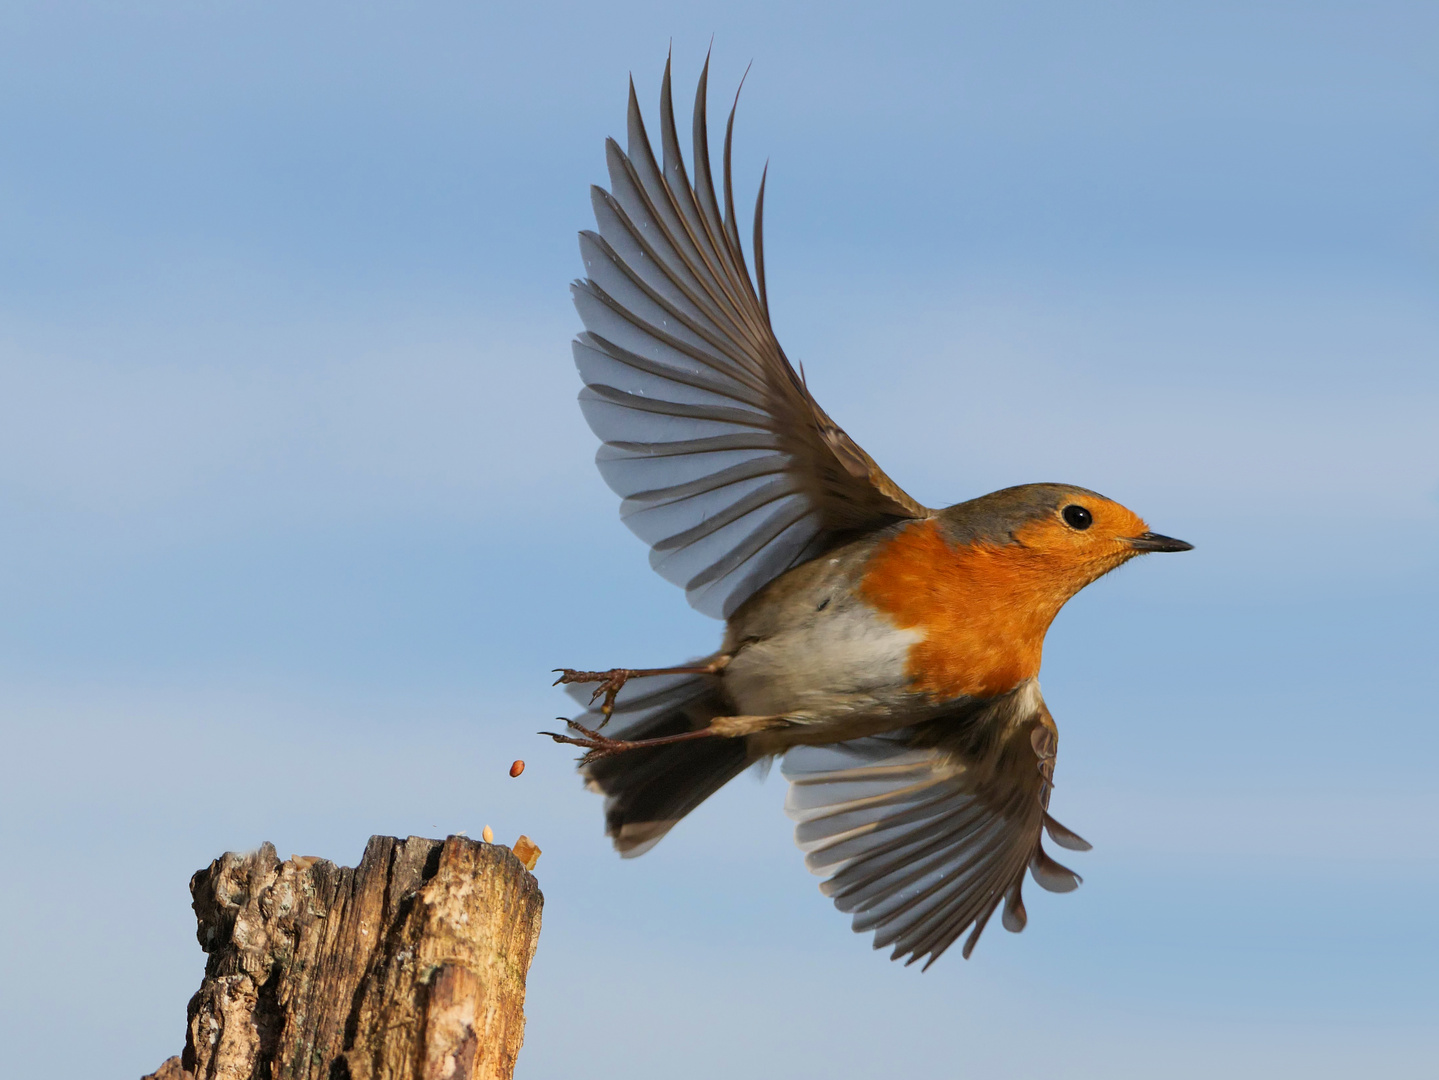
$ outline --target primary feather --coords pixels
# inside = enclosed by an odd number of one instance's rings
[[[773,335],[764,288],[762,233],[763,183],[756,204],[754,235],[758,289],[749,274],[735,219],[729,154],[735,110],[730,112],[725,141],[722,214],[711,174],[705,106],[708,63],[695,99],[693,131],[694,182],[689,180],[675,125],[667,63],[661,94],[661,164],[656,161],[631,82],[627,152],[607,142],[610,188],[592,190],[598,232],[580,234],[587,277],[573,286],[574,301],[586,328],[574,343],[575,362],[586,385],[579,396],[585,417],[603,443],[596,460],[607,483],[623,498],[622,518],[651,548],[651,563],[664,577],[684,587],[693,607],[725,618],[758,589],[792,567],[827,550],[845,536],[929,511],[899,489],[813,400]]]
[[[796,824],[796,839],[812,872],[827,877],[821,888],[839,910],[852,914],[856,932],[874,932],[875,948],[893,947],[893,958],[934,961],[967,930],[966,958],[1001,901],[1005,904],[1004,926],[1017,933],[1026,923],[1020,887],[1027,867],[1043,888],[1069,892],[1080,878],[1048,857],[1040,842],[1045,827],[1067,847],[1087,844],[1048,816],[1049,774],[1036,747],[1053,747],[1053,725],[1036,687],[1030,683],[1002,697],[907,729],[830,745],[793,747],[785,755],[783,771],[791,786],[785,808]]]

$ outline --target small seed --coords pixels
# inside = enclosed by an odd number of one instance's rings
[[[482,838],[485,843],[492,843],[494,838],[493,830],[487,824],[482,831]]]
[[[520,776],[525,768],[525,762],[522,760],[515,760],[512,764],[509,770],[509,774],[512,778]]]

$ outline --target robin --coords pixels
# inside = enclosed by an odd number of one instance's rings
[[[1026,870],[1047,890],[1072,891],[1081,879],[1047,855],[1040,838],[1080,852],[1091,846],[1048,814],[1058,734],[1037,682],[1045,633],[1061,607],[1082,588],[1141,553],[1187,551],[1192,545],[1154,532],[1128,508],[1085,488],[1049,482],[1008,488],[937,511],[906,494],[818,405],[772,332],[763,268],[763,177],[754,210],[752,279],[736,225],[731,175],[732,107],[724,136],[722,209],[710,165],[706,118],[707,60],[693,110],[693,181],[679,149],[667,62],[660,99],[660,157],[653,150],[630,82],[627,151],[607,141],[610,188],[591,191],[598,230],[580,233],[586,277],[572,291],[585,328],[573,345],[584,416],[602,443],[596,464],[622,500],[622,519],[651,549],[651,566],[684,589],[693,607],[727,622],[723,645],[713,654],[677,667],[596,671],[556,670],[591,707],[554,740],[584,748],[580,773],[604,797],[607,833],[626,858],[648,851],[683,817],[748,766],[782,755],[796,837],[825,894],[882,948],[927,967],[967,930],[966,958],[1001,902],[1003,926],[1016,933],[1027,923],[1021,889]]]

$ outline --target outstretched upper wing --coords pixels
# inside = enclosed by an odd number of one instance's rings
[[[786,754],[782,771],[792,783],[785,809],[798,823],[795,836],[811,870],[828,878],[820,887],[842,912],[853,913],[856,932],[875,931],[874,948],[894,946],[893,960],[908,953],[908,964],[928,955],[927,968],[966,930],[972,930],[962,952],[967,959],[993,911],[1004,901],[1003,926],[1017,933],[1027,921],[1020,890],[1027,867],[1042,888],[1063,892],[1078,887],[1080,877],[1052,860],[1041,847],[1042,830],[1063,847],[1087,851],[1089,844],[1050,818],[1047,809],[1057,732],[1032,682],[974,714],[938,720],[901,731],[832,745],[795,747]]]
[[[667,62],[661,97],[662,169],[651,150],[631,81],[627,154],[612,140],[606,141],[611,190],[591,190],[599,232],[581,232],[581,249],[588,278],[573,285],[574,300],[586,328],[573,345],[576,363],[586,384],[579,397],[587,421],[604,443],[596,459],[605,481],[623,497],[622,518],[651,548],[651,563],[664,577],[685,587],[691,604],[707,614],[725,618],[752,593],[792,566],[824,551],[846,534],[930,512],[898,488],[820,408],[787,360],[771,329],[765,290],[762,241],[763,179],[755,209],[754,236],[757,288],[749,276],[736,225],[730,171],[733,108],[725,135],[722,215],[710,169],[705,112],[708,60],[695,99],[693,130],[694,183],[687,177],[674,122]]]

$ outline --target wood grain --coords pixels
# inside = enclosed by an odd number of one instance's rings
[[[455,836],[443,840],[375,836],[353,870],[310,856],[281,861],[270,843],[247,855],[226,853],[191,879],[200,945],[208,955],[203,983],[188,1005],[186,1049],[150,1076],[158,1080],[509,1080],[523,1039],[525,979],[538,942],[543,896],[521,859],[504,847]]]

